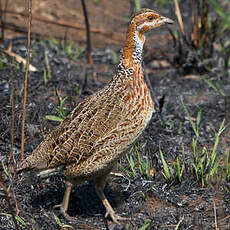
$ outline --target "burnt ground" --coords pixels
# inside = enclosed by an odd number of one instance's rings
[[[127,229],[175,229],[179,222],[179,229],[230,229],[230,210],[229,181],[223,178],[213,178],[204,188],[196,179],[193,173],[185,169],[181,184],[175,180],[167,182],[163,176],[162,164],[159,155],[159,146],[162,151],[166,160],[171,167],[178,156],[182,157],[182,144],[185,150],[186,168],[190,167],[193,155],[192,140],[195,136],[181,102],[181,97],[195,122],[198,108],[202,110],[199,128],[200,137],[197,144],[199,151],[205,146],[211,153],[215,140],[215,134],[224,118],[229,122],[227,98],[211,87],[195,72],[185,73],[180,69],[176,69],[165,59],[172,59],[176,51],[166,29],[161,29],[150,35],[145,48],[145,72],[152,88],[155,99],[159,104],[159,112],[155,114],[140,139],[138,143],[145,146],[140,149],[141,154],[147,157],[147,152],[151,166],[149,178],[140,174],[137,161],[137,152],[133,152],[135,163],[135,177],[130,177],[121,169],[120,165],[131,171],[126,155],[121,159],[110,177],[105,189],[105,193],[117,213],[129,219],[121,224]],[[32,40],[31,64],[37,67],[38,72],[30,72],[29,78],[27,108],[25,150],[26,155],[30,154],[35,147],[40,143],[43,135],[59,123],[43,119],[47,115],[55,115],[60,116],[58,110],[59,102],[58,97],[65,98],[64,109],[67,114],[79,101],[101,88],[110,80],[115,70],[116,58],[123,43],[116,46],[108,41],[109,45],[101,43],[96,44],[92,54],[94,62],[93,68],[88,66],[86,62],[86,55],[83,44],[81,54],[76,57],[76,52],[66,51],[61,44],[36,36]],[[3,172],[5,185],[10,185],[10,191],[15,195],[20,212],[19,216],[25,221],[26,225],[20,224],[20,229],[60,229],[54,217],[54,213],[62,223],[71,225],[73,229],[123,229],[104,219],[105,211],[90,182],[85,183],[74,188],[71,195],[69,214],[76,217],[76,221],[68,223],[54,206],[62,201],[64,190],[64,176],[56,175],[43,179],[35,178],[26,180],[20,176],[10,180]],[[14,155],[19,160],[20,148],[22,105],[22,94],[24,74],[24,68],[7,56],[2,54],[0,59],[3,64],[0,70],[0,98],[1,102],[0,113],[0,160],[7,166],[7,157],[10,150],[10,123],[11,117],[10,94],[11,84],[9,79],[14,78],[15,98],[15,138]],[[220,63],[217,55],[214,60],[213,71],[204,73],[204,76],[220,88],[225,94],[229,96],[230,84],[229,72]],[[0,190],[0,229],[14,229],[11,217],[6,215],[9,211],[5,198]],[[229,146],[229,133],[228,128],[221,134],[217,152],[221,163],[224,159],[224,155]],[[22,37],[16,37],[13,41],[12,51],[26,58],[26,39]],[[126,24],[122,21],[120,31],[125,30]],[[43,81],[45,68],[47,73],[47,82]],[[47,62],[50,69],[50,77],[48,77]],[[12,207],[16,206],[12,198]],[[216,228],[214,210],[216,210]],[[78,49],[81,44],[79,40]]]

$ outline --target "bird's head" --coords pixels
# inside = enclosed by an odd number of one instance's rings
[[[149,9],[142,9],[138,11],[131,17],[130,22],[126,36],[126,40],[125,45],[122,52],[122,61],[125,67],[128,68],[134,64],[132,63],[140,63],[142,59],[142,51],[145,40],[145,33],[151,30],[164,24],[172,24],[173,20],[170,19],[162,16],[153,10]]]
[[[135,30],[139,32],[141,34],[143,34],[151,30],[164,24],[172,24],[173,22],[174,21],[170,19],[162,16],[153,10],[149,9],[141,9],[141,10],[137,12],[132,16],[130,21],[130,25],[134,26]]]

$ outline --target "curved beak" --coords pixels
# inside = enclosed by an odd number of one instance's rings
[[[161,16],[160,20],[162,23],[169,24],[173,24],[174,22],[174,21],[166,17]]]

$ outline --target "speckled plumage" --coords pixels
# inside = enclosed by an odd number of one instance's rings
[[[162,17],[154,11],[148,9],[144,9],[135,14],[131,19],[128,30],[125,45],[122,51],[120,63],[117,68],[116,74],[107,86],[87,98],[77,105],[75,109],[68,115],[62,123],[58,126],[48,135],[25,161],[19,166],[18,171],[37,169],[41,170],[59,170],[63,171],[67,179],[67,187],[62,206],[63,213],[66,214],[72,184],[78,184],[86,180],[94,179],[95,188],[107,211],[106,216],[109,215],[116,223],[118,219],[104,195],[103,190],[106,178],[117,160],[132,144],[142,132],[150,120],[154,109],[154,105],[150,93],[144,80],[141,63],[142,59],[142,50],[144,42],[144,32],[157,26],[156,22],[159,18],[163,18],[165,23],[170,23],[169,19]],[[151,28],[150,15],[154,24]]]

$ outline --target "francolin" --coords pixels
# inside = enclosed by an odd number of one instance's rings
[[[154,11],[149,9],[142,9],[132,16],[129,24],[124,47],[121,52],[120,62],[117,67],[116,74],[110,82],[102,89],[82,101],[76,107],[64,120],[61,124],[57,126],[21,164],[18,169],[17,172],[34,170],[38,171],[38,175],[43,175],[58,171],[63,172],[66,177],[66,188],[61,208],[61,212],[68,217],[67,210],[72,186],[79,184],[85,181],[92,180],[97,194],[101,200],[106,210],[105,217],[109,216],[116,224],[120,218],[114,211],[103,192],[106,180],[115,163],[140,135],[149,122],[154,111],[154,104],[149,90],[144,80],[142,65],[142,52],[145,39],[145,33],[163,24],[170,24],[174,21],[160,15]]]

